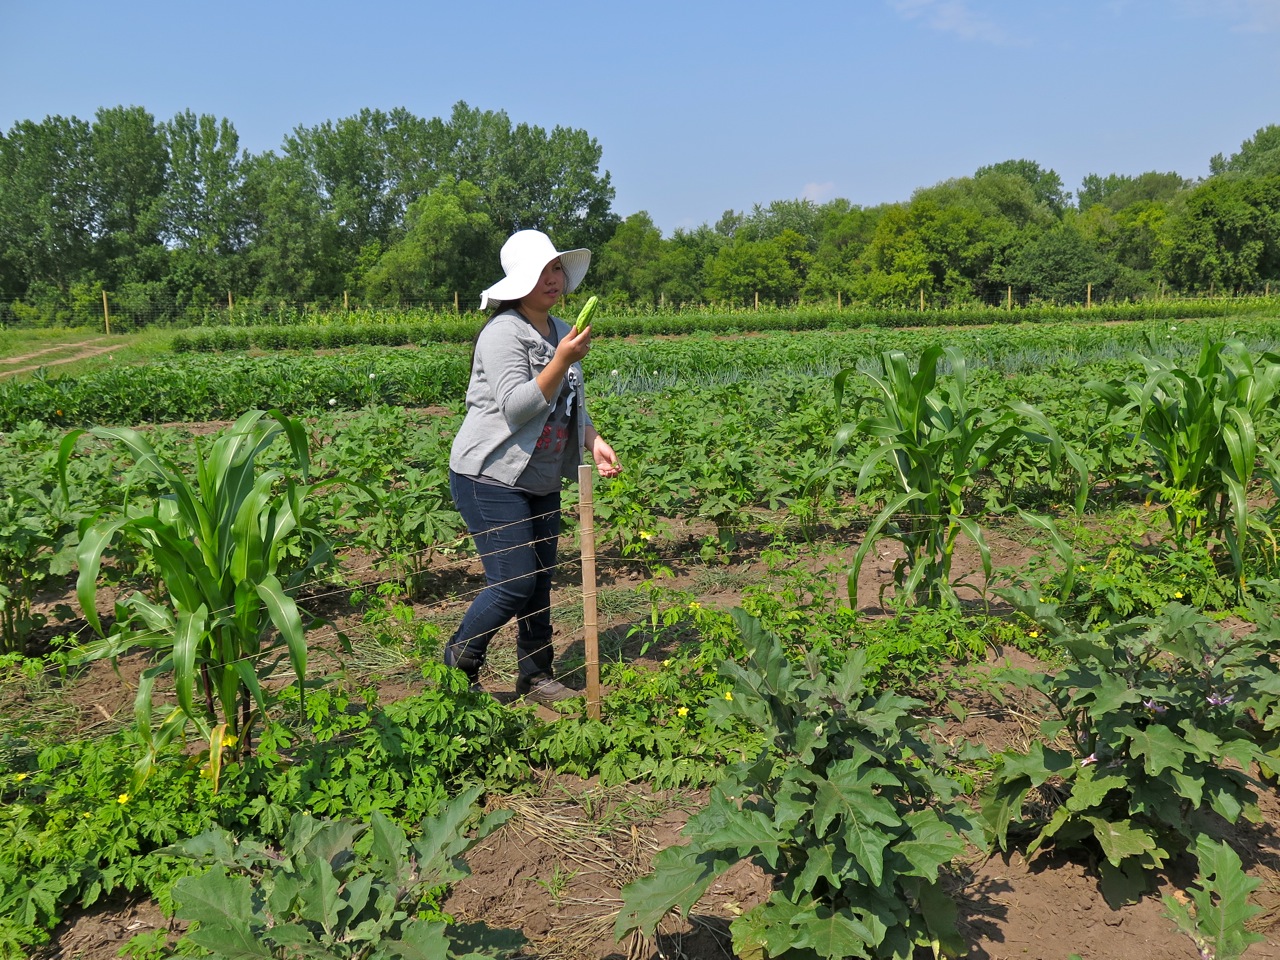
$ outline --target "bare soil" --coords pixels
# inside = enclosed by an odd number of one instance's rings
[[[533,796],[490,797],[491,807],[511,807],[517,816],[468,855],[471,876],[454,886],[445,908],[459,920],[520,929],[529,940],[526,955],[547,960],[719,960],[732,957],[729,922],[769,895],[769,878],[753,865],[741,864],[718,881],[686,917],[670,915],[655,938],[614,941],[613,930],[623,884],[646,873],[656,851],[682,841],[681,828],[706,799],[700,792],[655,792],[641,785],[606,788],[595,782],[549,775]],[[1030,858],[1018,849],[988,857],[976,851],[949,878],[969,956],[978,960],[1068,960],[1074,953],[1088,960],[1196,960],[1195,945],[1164,916],[1160,895],[1174,894],[1191,881],[1184,864],[1174,864],[1153,895],[1120,910],[1109,907],[1099,891],[1094,863],[1044,854]],[[1272,788],[1261,795],[1263,821],[1222,830],[1260,885],[1251,898],[1263,911],[1250,925],[1270,938],[1247,951],[1248,960],[1280,960],[1280,801]],[[137,932],[179,928],[151,902],[115,901],[70,918],[57,932],[55,943],[40,957],[109,960]],[[1026,744],[1036,731],[1033,704],[995,703],[976,692],[966,701],[967,719],[943,728],[943,737],[981,741],[995,749]],[[699,594],[704,604],[730,606],[740,600],[740,584],[763,576],[763,567],[749,551],[719,572],[738,575],[713,577],[702,563],[673,564],[675,578],[667,585]],[[104,667],[91,673],[71,693],[84,727],[125,721],[131,708],[131,693]],[[888,545],[866,563],[858,593],[870,607],[892,570],[893,553]],[[644,569],[603,555],[598,561],[603,589],[639,585]],[[1030,551],[1021,543],[996,539],[993,546],[996,567],[1026,564]],[[563,568],[556,601],[566,611],[580,601],[576,566]],[[455,597],[482,583],[478,564],[469,560],[453,568]],[[422,619],[462,613],[460,601],[426,600],[415,607]],[[413,680],[389,676],[381,687],[385,701],[413,693]],[[486,688],[501,701],[514,698],[510,679],[486,675]],[[561,630],[556,643],[561,651],[582,643],[582,629]],[[991,662],[1027,663],[1025,656],[1013,650],[992,652]],[[602,629],[624,637],[630,623],[601,620]],[[673,543],[671,556],[686,552],[696,557],[695,539]],[[574,545],[564,543],[562,560]]]

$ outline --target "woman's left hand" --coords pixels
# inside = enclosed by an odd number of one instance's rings
[[[599,473],[602,477],[611,478],[621,474],[622,467],[615,452],[611,446],[597,434],[592,440],[590,451],[595,462]]]

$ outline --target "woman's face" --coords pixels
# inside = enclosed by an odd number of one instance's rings
[[[559,257],[546,265],[532,291],[523,298],[521,304],[544,313],[549,311],[563,294],[565,287],[565,276]]]

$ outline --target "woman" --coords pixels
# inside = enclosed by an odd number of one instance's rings
[[[464,421],[453,443],[450,461],[450,490],[483,562],[487,585],[471,604],[444,652],[444,662],[465,672],[475,690],[492,636],[513,617],[517,620],[518,695],[547,705],[579,695],[554,679],[550,595],[559,532],[562,480],[575,477],[584,449],[590,453],[602,477],[614,477],[622,470],[614,450],[598,434],[586,410],[580,361],[590,350],[590,327],[576,333],[571,325],[549,313],[559,298],[579,286],[590,263],[590,250],[557,251],[550,238],[537,230],[522,230],[512,235],[500,250],[504,277],[482,293],[481,307],[494,310],[475,340]]]

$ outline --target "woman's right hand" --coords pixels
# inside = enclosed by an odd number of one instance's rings
[[[566,367],[580,361],[588,355],[591,346],[590,325],[578,332],[571,326],[569,330],[561,339],[556,350],[556,358],[566,360]]]

